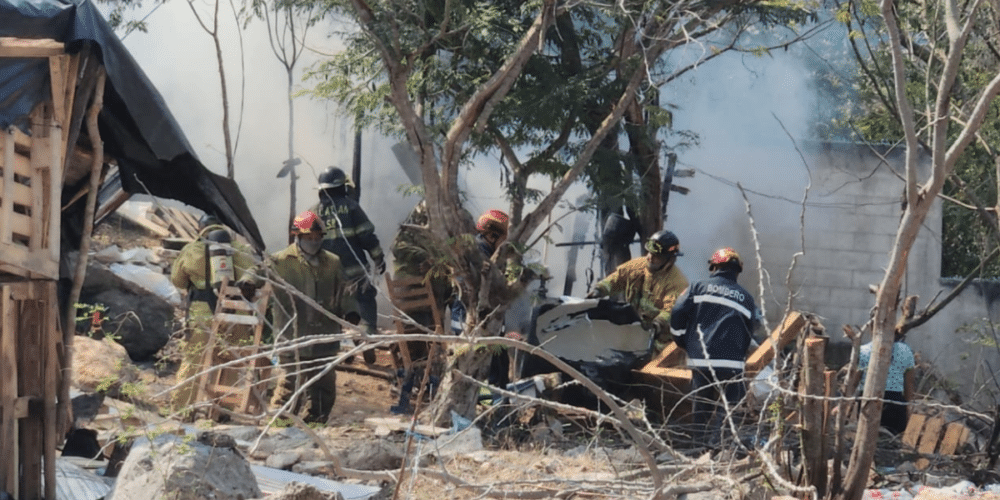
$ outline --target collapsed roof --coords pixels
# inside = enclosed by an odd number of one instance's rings
[[[63,43],[67,53],[88,53],[103,65],[107,76],[102,108],[98,121],[106,161],[116,163],[122,189],[128,194],[145,194],[180,201],[212,214],[249,239],[260,250],[264,246],[259,230],[235,181],[210,172],[200,161],[159,93],[90,0],[0,0],[0,36],[27,39],[50,39]],[[43,58],[6,58],[0,58],[0,126],[5,130],[13,124],[27,133],[26,118],[37,105],[49,98],[49,62]],[[70,189],[85,181],[90,171],[87,161],[74,161],[72,150],[78,149],[90,150],[90,140],[82,126],[75,148],[70,148],[64,180],[64,203]],[[82,203],[68,208],[82,210]]]

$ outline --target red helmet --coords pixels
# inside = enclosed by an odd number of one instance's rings
[[[740,256],[733,248],[727,247],[718,249],[714,252],[708,261],[711,270],[727,264],[733,264],[737,267],[738,271],[742,271],[742,261]]]
[[[324,231],[324,227],[321,220],[316,214],[311,211],[305,211],[296,216],[293,222],[291,229],[292,234],[307,234],[317,230],[321,235]]]
[[[493,232],[502,235],[506,235],[508,230],[509,222],[509,216],[501,210],[491,209],[483,213],[478,219],[476,227],[478,232],[482,233]]]

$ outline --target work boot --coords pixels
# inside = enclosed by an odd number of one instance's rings
[[[374,348],[368,350],[363,351],[363,355],[364,361],[368,364],[376,364],[376,353]]]

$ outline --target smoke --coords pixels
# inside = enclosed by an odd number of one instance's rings
[[[677,263],[691,280],[707,274],[705,259],[718,246],[732,246],[747,258],[754,254],[743,200],[737,182],[749,191],[759,229],[769,238],[787,238],[791,249],[797,232],[799,202],[810,177],[795,148],[795,142],[810,137],[818,101],[809,79],[815,70],[796,51],[779,51],[763,58],[742,54],[725,54],[663,89],[662,100],[678,107],[673,128],[698,133],[701,145],[680,152],[678,168],[695,168],[695,177],[675,179],[675,183],[691,189],[690,195],[671,194],[667,227],[678,234],[684,254]],[[287,95],[285,71],[273,55],[263,25],[254,21],[242,34],[244,62],[240,63],[240,33],[229,15],[221,27],[233,127],[242,118],[236,161],[236,177],[271,252],[286,245],[289,189],[288,180],[274,177],[287,155]],[[124,42],[162,94],[204,164],[216,173],[225,174],[221,127],[221,94],[213,41],[196,22],[186,2],[162,4],[149,19],[150,33],[131,33]],[[328,165],[337,165],[349,172],[353,155],[354,130],[350,119],[344,119],[331,104],[302,97],[295,98],[295,156],[300,157],[296,212],[317,202],[315,176]],[[398,141],[365,131],[362,143],[361,203],[373,221],[385,251],[398,226],[419,199],[399,193],[400,187],[412,184],[392,148]],[[476,167],[463,171],[460,180],[467,196],[466,207],[472,213],[509,206],[500,188],[501,174],[498,158],[479,156]],[[530,258],[545,260],[554,278],[549,289],[561,291],[569,248],[548,244],[536,249]],[[590,246],[579,249],[575,295],[585,294],[588,268],[600,278],[600,267]],[[328,54],[339,49],[336,39],[326,38],[327,27],[313,27],[307,44]],[[572,216],[564,219],[550,234],[552,243],[574,240]],[[296,90],[304,88],[300,72],[319,57],[307,50],[293,77]],[[567,200],[575,200],[586,191],[581,184],[567,192]],[[549,180],[534,179],[531,188],[548,190]],[[560,207],[552,216],[555,221],[568,210]],[[633,256],[640,254],[639,245],[632,245]]]

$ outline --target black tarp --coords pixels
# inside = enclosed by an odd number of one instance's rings
[[[65,44],[67,51],[74,53],[87,44],[104,65],[107,77],[104,95],[104,106],[99,117],[99,127],[105,153],[118,162],[124,191],[134,194],[142,193],[180,201],[217,216],[225,223],[250,239],[258,249],[263,249],[263,241],[256,224],[235,181],[212,173],[200,162],[161,96],[90,0],[0,0],[0,36],[34,39],[53,39]],[[24,128],[23,120],[38,103],[49,98],[48,62],[43,59],[0,58],[0,127],[6,128],[12,124]]]

